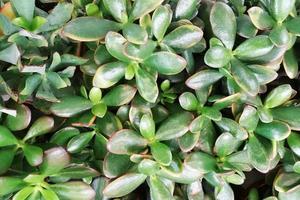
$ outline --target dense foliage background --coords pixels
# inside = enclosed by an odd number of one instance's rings
[[[0,200],[103,200],[107,199],[140,200],[200,200],[205,199],[230,200],[235,199],[300,200],[300,136],[299,75],[298,67],[300,26],[299,1],[293,0],[93,0],[0,0],[0,96]]]

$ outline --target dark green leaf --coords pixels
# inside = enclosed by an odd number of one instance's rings
[[[15,136],[11,133],[9,129],[8,130],[5,126],[1,126],[0,124],[0,147],[12,145],[17,144],[18,142]]]
[[[102,100],[102,102],[106,104],[108,106],[119,106],[127,104],[132,100],[135,95],[137,89],[129,85],[119,85],[110,90],[110,92],[105,95]]]
[[[232,10],[227,4],[220,2],[216,2],[212,8],[211,10],[210,17],[210,21],[212,29],[214,35],[218,37],[228,49],[232,49],[234,45],[235,41],[236,31],[237,28],[235,16]]]
[[[171,116],[166,120],[163,122],[162,123],[158,130],[157,130],[155,138],[158,140],[168,140],[180,137],[186,133],[189,129],[189,126],[193,119],[193,115],[191,113],[187,112],[181,112]]]
[[[68,97],[62,98],[60,102],[56,103],[53,104],[50,109],[52,113],[58,116],[63,117],[70,117],[83,112],[87,110],[91,109],[92,105],[91,101],[88,100],[82,97],[76,96],[70,96]]]
[[[109,140],[107,144],[107,149],[111,152],[117,154],[127,154],[138,153],[144,149],[147,145],[147,141],[142,137],[135,132],[135,131],[127,129],[123,129],[115,133]]]
[[[126,174],[118,178],[106,186],[103,192],[104,196],[108,197],[109,198],[117,197],[121,197],[126,195],[133,191],[146,180],[147,176],[142,174],[134,173],[128,173],[130,174]]]
[[[159,142],[156,142],[150,145],[151,151],[151,153],[153,157],[156,161],[162,165],[166,166],[170,165],[170,164],[172,160],[172,155],[171,151],[168,146],[164,144]]]
[[[184,58],[181,57],[173,53],[165,51],[161,51],[153,54],[144,61],[144,63],[146,66],[151,68],[157,71],[161,74],[168,75],[174,75],[179,73],[182,71],[183,71],[187,64]]]
[[[67,23],[63,29],[63,33],[65,36],[74,40],[81,41],[96,41],[101,39],[104,38],[106,34],[110,31],[116,31],[120,30],[120,24],[119,24],[115,22],[104,19],[102,19],[95,17],[79,17]],[[95,27],[92,30],[91,27]]]
[[[92,132],[94,131],[90,132],[82,133],[74,137],[68,142],[67,149],[70,153],[78,153],[82,151],[89,143],[93,137],[95,133],[96,132]]]
[[[201,152],[197,152],[188,155],[185,160],[185,164],[201,173],[207,173],[215,170],[217,164],[215,158],[210,155],[206,153]]]
[[[85,199],[86,200],[93,200],[95,197],[95,191],[87,184],[82,182],[76,181],[72,181],[74,182],[68,182],[64,183],[56,184],[51,185],[50,188],[56,193],[60,200],[66,200],[70,199],[75,200],[82,200],[83,195]]]
[[[194,74],[186,80],[186,85],[191,88],[197,90],[204,88],[206,88],[210,86],[219,80],[223,77],[223,74],[215,70],[206,69],[208,70],[203,70]]]
[[[23,139],[25,141],[34,137],[36,137],[50,132],[54,126],[54,119],[52,117],[48,117],[44,116],[46,117],[41,117],[36,120],[32,125],[28,131],[26,135]]]

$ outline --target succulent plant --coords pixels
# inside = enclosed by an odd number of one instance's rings
[[[200,200],[205,199],[228,200],[239,199],[260,200],[298,200],[300,196],[300,119],[298,54],[300,29],[299,0],[126,0],[0,0],[0,200],[108,200],[150,199],[155,200]]]

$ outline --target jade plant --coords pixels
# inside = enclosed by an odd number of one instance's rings
[[[138,199],[165,200],[199,200],[203,199],[230,200],[238,199],[261,200],[298,200],[300,196],[300,117],[298,53],[300,29],[299,0],[72,0],[0,0],[0,200],[115,200]]]

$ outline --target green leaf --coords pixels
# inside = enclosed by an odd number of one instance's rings
[[[135,131],[128,129],[124,129],[115,133],[109,140],[107,144],[107,148],[111,153],[118,154],[129,154],[138,153],[145,149],[147,145],[147,141],[142,137],[135,132]]]
[[[195,133],[189,132],[188,132],[182,136],[178,138],[178,144],[181,150],[181,151],[185,152],[189,152],[190,151],[196,146],[198,141],[199,141],[200,132]]]
[[[264,85],[271,82],[277,78],[278,74],[272,69],[266,67],[262,65],[248,65],[248,67],[253,73],[260,85]]]
[[[137,45],[130,43],[126,43],[124,47],[123,53],[129,58],[138,62],[142,62],[145,59],[152,55],[157,46],[157,44],[155,41],[149,40],[144,44],[142,45]],[[130,63],[127,69],[128,71],[128,68],[135,65],[135,63]]]
[[[51,136],[50,142],[56,144],[60,146],[65,146],[65,145],[69,140],[70,139],[75,136],[80,134],[80,131],[76,128],[71,127],[67,127],[58,131]]]
[[[291,12],[295,5],[295,0],[287,0],[283,2],[284,1],[278,0],[271,0],[269,4],[270,7],[269,8],[271,14],[276,20],[276,21],[281,23],[282,22],[287,18],[290,12]]]
[[[156,162],[152,160],[146,159],[144,159],[139,163],[138,168],[139,172],[148,176],[154,175],[158,170],[159,172],[160,166],[157,162]]]
[[[217,109],[213,107],[205,107],[201,108],[201,113],[206,117],[212,120],[216,121],[220,121],[222,119],[222,115],[220,111]]]
[[[68,152],[73,153],[78,153],[82,151],[89,143],[95,134],[96,133],[92,131],[90,132],[82,133],[72,138],[68,143],[67,148]]]
[[[21,56],[21,54],[17,46],[15,45],[17,44],[13,44],[4,49],[0,51],[0,60],[5,62],[10,63],[14,65],[16,65]]]
[[[201,1],[202,0],[179,0],[176,7],[175,12],[175,18],[180,19],[186,19],[190,20],[196,16],[198,12],[198,8]]]
[[[71,15],[73,11],[74,7],[74,5],[70,3],[65,3],[61,2],[63,3],[58,3],[51,12],[46,18],[46,23],[41,26],[38,30],[38,32],[42,32],[51,31],[62,27],[65,23],[71,19]]]
[[[237,18],[237,33],[241,36],[245,38],[249,38],[254,37],[257,33],[258,31],[251,21],[250,17],[247,15],[243,14]]]
[[[35,188],[31,186],[27,186],[29,187],[26,187],[22,189],[15,194],[13,198],[13,200],[23,200],[27,199],[27,198],[35,189]]]
[[[96,126],[99,131],[100,129],[100,132],[106,134],[104,135],[110,136],[115,132],[121,129],[122,129],[122,124],[119,118],[110,112],[107,112],[105,116],[102,118],[98,118],[96,122]]]
[[[242,127],[246,128],[249,131],[253,132],[256,128],[259,121],[259,117],[256,109],[253,107],[249,105],[246,105],[239,119],[239,123]]]
[[[126,0],[116,0],[112,1],[108,0],[103,0],[103,3],[105,7],[116,20],[124,24],[127,23],[128,19],[126,5]]]
[[[166,75],[174,75],[179,73],[182,71],[183,71],[187,64],[184,58],[181,57],[173,53],[165,51],[161,51],[153,54],[144,61],[144,63],[146,66],[158,71],[158,73]]]
[[[141,119],[140,121],[139,128],[141,135],[145,138],[150,141],[155,138],[155,123],[152,117],[148,114],[144,114]]]
[[[13,145],[17,144],[18,142],[15,136],[11,133],[9,129],[8,130],[5,126],[1,126],[0,124],[0,147],[6,146]]]
[[[119,176],[127,172],[132,165],[133,164],[130,160],[129,156],[127,155],[119,155],[117,154],[107,153],[104,159],[103,164],[103,172],[106,177],[110,178],[114,178]]]
[[[106,104],[108,106],[121,106],[127,104],[132,100],[135,95],[137,89],[129,85],[118,85],[110,90],[102,99],[102,102]]]
[[[288,44],[290,40],[290,36],[289,33],[284,25],[280,25],[282,26],[277,26],[274,28],[272,30],[269,35],[270,39],[273,43],[275,45],[279,47],[284,46]]]
[[[74,179],[78,179],[90,177],[94,177],[99,176],[99,172],[89,167],[77,165],[75,165],[66,168],[60,171],[56,176],[62,177],[66,177]]]
[[[291,49],[287,50],[284,55],[283,61],[283,65],[286,73],[289,78],[292,79],[296,78],[298,74],[298,62],[296,57],[294,53],[294,51],[291,47]]]
[[[10,115],[7,115],[5,122],[6,127],[13,131],[18,131],[27,128],[30,123],[31,119],[31,113],[30,109],[26,106],[22,104],[16,104],[12,107],[17,110],[17,114],[15,117]]]
[[[59,89],[64,88],[68,86],[66,82],[62,79],[58,73],[54,72],[47,72],[46,75],[47,79],[50,85],[51,84],[54,88]]]
[[[215,46],[208,49],[209,50],[205,53],[204,60],[205,64],[206,64],[211,67],[216,68],[220,68],[225,66],[230,62],[231,58],[231,53],[225,48],[221,46]]]
[[[266,55],[268,53],[272,50],[274,46],[268,36],[263,35],[259,35],[249,39],[243,42],[235,49],[234,54],[236,57],[242,60],[250,60],[260,56]]]
[[[42,76],[39,74],[34,74],[30,76],[26,79],[25,86],[21,92],[20,91],[20,95],[28,95],[28,96],[32,94],[37,88],[40,84],[42,80]]]
[[[211,10],[210,17],[210,21],[212,29],[213,32],[215,36],[219,38],[228,49],[232,49],[234,45],[237,28],[235,16],[232,10],[227,4],[220,2],[216,2],[213,6]]]
[[[145,15],[151,12],[163,2],[163,0],[136,0],[135,2],[134,0],[133,8],[131,12],[130,17],[129,16],[130,21],[133,21],[140,18]]]
[[[300,21],[300,17],[294,17],[296,18],[291,18],[293,19],[289,20],[285,23],[286,27],[289,32],[298,36],[300,35],[300,27],[299,29]]]
[[[269,169],[269,160],[267,152],[265,147],[263,144],[255,135],[251,134],[250,134],[247,147],[247,151],[248,157],[250,160],[250,161],[254,168],[263,173],[266,173]]]
[[[59,199],[64,200],[70,199],[75,200],[82,200],[83,195],[85,199],[86,200],[93,200],[95,197],[95,192],[91,187],[91,186],[83,182],[75,181],[71,181],[73,182],[70,182],[55,184],[50,185],[50,188],[56,193],[59,198]]]
[[[222,118],[220,121],[215,121],[215,122],[223,132],[228,132],[232,134],[232,135],[238,139],[243,140],[247,139],[248,135],[247,131],[243,128],[235,121],[231,119],[223,117]]]
[[[35,0],[20,1],[18,0],[11,0],[11,2],[13,6],[16,10],[19,16],[23,17],[24,18],[29,22],[31,22],[33,18],[34,14],[35,4]]]
[[[59,116],[60,117],[70,117],[83,112],[87,110],[91,109],[92,105],[91,101],[88,100],[82,97],[76,96],[70,96],[68,97],[64,97],[60,102],[56,103],[53,104],[50,108],[51,112],[55,115]]]
[[[271,29],[275,24],[275,22],[272,18],[268,13],[268,12],[259,7],[251,7],[248,11],[249,16],[252,22],[258,29],[263,30]]]
[[[42,195],[45,200],[59,200],[59,199],[55,192],[51,190],[45,189],[44,189],[40,191]]]
[[[147,31],[145,29],[138,25],[133,23],[128,23],[123,27],[122,32],[125,38],[130,42],[134,44],[139,44],[137,45],[145,44],[147,42],[148,36]]]
[[[63,30],[63,34],[67,37],[74,40],[79,41],[86,41],[84,42],[92,41],[96,41],[104,38],[109,31],[116,31],[120,30],[120,24],[119,24],[115,22],[104,19],[101,19],[97,17],[79,17],[69,22],[64,26]],[[91,27],[96,27],[92,29],[91,28]]]
[[[157,99],[159,92],[155,76],[150,73],[147,71],[139,67],[139,68],[135,70],[135,76],[137,87],[138,90],[140,95],[147,101],[151,103],[155,103]]]
[[[34,137],[36,137],[45,134],[49,133],[53,128],[54,126],[54,119],[52,117],[48,117],[44,116],[37,119],[32,125],[28,131],[26,135],[23,139],[25,141]]]
[[[152,16],[152,30],[153,34],[159,42],[162,40],[171,22],[172,18],[172,11],[168,5],[160,5],[154,12]]]
[[[205,88],[206,88],[212,85],[223,77],[223,74],[215,70],[207,69],[196,73],[187,79],[185,84],[190,88],[191,88],[195,90],[199,90]]]
[[[32,166],[36,166],[40,165],[43,161],[43,150],[39,147],[33,145],[25,144],[22,149],[23,149],[24,155],[28,163]]]
[[[279,107],[271,109],[271,112],[274,118],[274,119],[285,122],[290,126],[292,130],[300,130],[300,107],[295,106],[291,105],[292,106],[283,107]]]
[[[288,144],[291,149],[296,155],[300,157],[300,137],[299,133],[293,132],[292,132],[287,139]]]
[[[142,174],[136,173],[128,173],[116,179],[106,186],[103,192],[104,196],[110,198],[121,197],[126,195],[132,192],[146,180],[147,176]]]
[[[94,76],[93,81],[93,86],[100,88],[108,88],[112,86],[122,79],[123,78],[125,74],[126,64],[122,62],[114,62],[106,64],[98,68]]]
[[[46,150],[44,153],[44,157],[43,162],[40,167],[40,170],[41,174],[46,175],[50,175],[55,174],[62,170],[64,168],[69,165],[70,161],[70,158],[68,154],[64,148],[60,147],[57,147]]]
[[[189,92],[185,92],[181,94],[179,98],[179,102],[182,108],[189,111],[193,111],[197,110],[198,105],[198,101],[196,97],[193,93]]]
[[[101,89],[94,87],[90,89],[89,94],[89,99],[93,102],[91,103],[95,104],[99,103],[102,97],[102,93]]]
[[[193,169],[194,169],[201,173],[207,173],[213,171],[214,171],[217,166],[216,163],[217,165],[216,159],[210,155],[206,153],[202,152],[199,151],[199,152],[189,154],[185,159],[185,164]]]
[[[161,179],[157,176],[153,175],[154,176],[150,176],[150,179],[149,184],[150,190],[151,200],[160,200],[164,199],[165,200],[169,200],[173,199],[173,197],[169,189],[168,188]]]
[[[172,48],[179,49],[187,49],[193,46],[198,43],[202,39],[203,35],[203,31],[198,27],[193,25],[182,25],[171,32],[165,36],[162,42]]]
[[[166,145],[162,143],[158,142],[156,142],[150,145],[151,151],[151,153],[154,159],[159,163],[164,166],[167,166],[171,164],[172,158],[172,154],[170,148]]]
[[[241,143],[241,141],[236,138],[231,134],[227,132],[224,132],[218,137],[215,143],[214,150],[219,157],[224,157],[229,155],[237,150]]]
[[[300,174],[300,161],[298,161],[294,164],[293,169],[296,173]]]
[[[235,59],[231,61],[231,70],[233,77],[236,82],[243,90],[245,92],[252,96],[255,96],[259,91],[259,84],[256,78],[250,69],[237,59]]]
[[[104,116],[107,112],[107,105],[104,103],[99,103],[95,105],[94,105],[91,110],[92,113],[96,116],[100,118],[104,117]]]
[[[194,118],[192,114],[188,112],[179,112],[181,113],[174,114],[170,116],[164,121],[162,123],[158,130],[157,130],[155,138],[158,140],[162,141],[163,140],[168,140],[180,137],[185,134],[189,130],[189,126],[193,119]]]
[[[14,148],[15,147],[11,147],[9,148],[1,148],[0,151],[0,164],[1,162],[0,169],[0,175],[6,172],[10,167],[12,163],[16,152]],[[1,194],[1,188],[0,190],[0,196]]]
[[[26,186],[26,184],[21,178],[9,177],[0,177],[0,196],[3,196],[17,191],[21,189]]]
[[[127,41],[122,35],[116,32],[112,32],[112,31],[107,33],[105,39],[105,43],[107,50],[111,55],[119,60],[127,63],[131,62],[130,58],[127,57],[124,52],[124,46]]]
[[[278,141],[279,141],[283,140],[287,138],[291,132],[291,130],[289,126],[285,123],[278,121],[273,121],[270,123],[259,123],[255,131],[255,133],[256,133],[271,140]]]
[[[283,84],[273,89],[267,96],[265,100],[264,106],[267,108],[273,108],[279,106],[283,104],[287,101],[293,96],[294,92],[293,88],[288,84]]]

